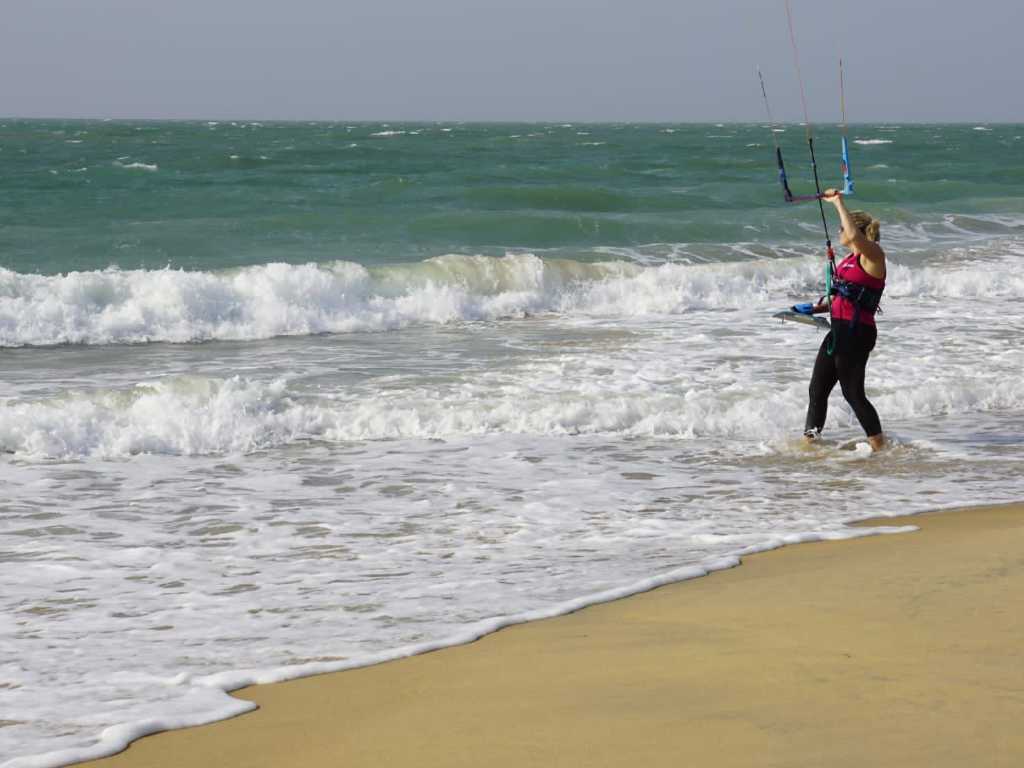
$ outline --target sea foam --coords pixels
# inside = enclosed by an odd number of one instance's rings
[[[820,261],[810,257],[721,264],[644,266],[622,261],[587,263],[519,254],[500,257],[448,255],[421,262],[368,269],[352,262],[298,265],[275,263],[222,272],[194,272],[171,269],[124,271],[116,269],[52,276],[30,275],[0,269],[0,347],[161,342],[181,343],[214,340],[253,340],[279,336],[392,330],[416,325],[516,318],[537,314],[626,317],[745,307],[816,290],[821,279]],[[968,259],[948,268],[927,267],[911,269],[892,263],[888,296],[913,292],[937,296],[1011,296],[1024,290],[1024,275],[996,264]]]
[[[770,280],[782,287],[795,281],[792,266],[731,266],[717,276],[712,268],[686,268],[669,264],[651,270],[625,262],[593,264],[543,259],[527,254],[494,258],[479,256],[443,256],[418,263],[369,269],[351,262],[296,265],[277,263],[218,273],[176,270],[75,272],[60,276],[27,275],[0,269],[0,346],[204,341],[214,339],[259,339],[282,335],[391,330],[417,324],[500,319],[545,312],[612,313],[678,312],[695,307],[741,303],[752,294],[763,292]]]
[[[126,169],[142,170],[151,172],[155,172],[159,170],[159,166],[156,164],[151,164],[140,162],[122,163],[124,162],[115,162],[114,166]]]

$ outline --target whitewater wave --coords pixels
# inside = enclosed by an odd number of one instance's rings
[[[92,392],[71,392],[51,399],[0,406],[0,450],[42,457],[63,457],[85,455],[119,456],[143,453],[198,455],[225,452],[240,453],[289,442],[316,429],[316,419],[285,396],[283,381],[260,385],[237,377],[225,380],[198,377],[180,377],[140,385],[128,390],[100,390]]]
[[[887,281],[886,296],[891,298],[912,296],[921,298],[944,299],[1011,299],[1020,295],[1024,288],[1024,275],[995,267],[991,261],[966,257],[947,269],[935,268],[913,269],[897,264],[890,264]]]
[[[85,457],[114,458],[140,454],[189,455],[245,454],[310,440],[331,443],[403,439],[445,439],[500,434],[545,436],[590,435],[676,439],[727,438],[772,441],[784,438],[804,415],[806,382],[801,378],[783,386],[769,381],[750,381],[742,387],[669,378],[652,383],[622,371],[609,378],[601,365],[592,370],[577,360],[524,368],[508,379],[488,374],[452,387],[423,385],[393,390],[354,390],[323,395],[305,395],[283,378],[268,382],[241,377],[174,376],[128,388],[73,391],[46,399],[0,403],[0,451],[38,459]],[[943,414],[1024,409],[1024,392],[1014,381],[964,372],[931,387],[909,388],[886,383],[876,399],[888,420],[927,418]],[[855,426],[852,416],[840,409],[832,416],[838,425]]]
[[[416,263],[368,269],[352,262],[296,265],[276,263],[219,273],[158,270],[76,272],[60,276],[27,275],[0,269],[0,346],[203,341],[217,339],[261,339],[275,336],[390,330],[414,325],[511,318],[546,312],[628,314],[680,312],[693,308],[740,304],[758,294],[783,291],[807,279],[810,272],[781,262],[717,267],[686,267],[675,265],[647,268],[625,262],[583,263],[565,260],[545,260],[525,253],[501,258],[449,255]]]
[[[123,169],[138,170],[142,170],[150,172],[155,172],[159,170],[159,166],[156,164],[150,164],[139,162],[124,163],[118,161],[114,163],[114,165]]]
[[[172,269],[123,271],[117,269],[52,276],[22,274],[0,268],[0,347],[264,339],[276,336],[392,330],[417,325],[516,318],[547,313],[582,316],[630,317],[760,305],[817,290],[821,280],[820,258],[804,257],[715,264],[645,266],[622,261],[587,263],[519,254],[502,257],[447,255],[415,263],[369,268],[349,262],[297,265],[274,263],[225,272],[193,272]],[[892,264],[889,295],[910,293],[940,296],[1012,296],[1024,292],[1024,275],[990,262],[967,260],[949,267],[908,269]]]

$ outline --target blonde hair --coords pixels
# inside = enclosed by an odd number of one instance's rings
[[[851,220],[856,227],[874,242],[880,241],[880,223],[869,214],[863,211],[852,211],[849,215]]]

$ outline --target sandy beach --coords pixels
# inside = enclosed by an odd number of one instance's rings
[[[1024,614],[1018,609],[1024,589],[1024,505],[936,513],[885,521],[885,525],[918,525],[919,532],[794,546],[746,558],[740,567],[561,617],[513,627],[467,645],[367,668],[238,691],[235,695],[258,702],[260,710],[228,721],[141,739],[119,756],[89,764],[104,768],[207,766],[356,766],[424,768],[446,766],[1018,766],[1024,756]]]

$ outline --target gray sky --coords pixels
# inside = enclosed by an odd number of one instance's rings
[[[762,120],[764,113],[754,68],[762,66],[775,113],[778,120],[803,119],[783,0],[379,0],[372,2],[314,0],[0,0],[0,115],[151,118],[701,121]],[[849,121],[1024,121],[1021,64],[1024,6],[1021,0],[887,0],[840,3],[833,0],[791,0],[812,122],[836,122],[839,112],[837,60],[843,55],[846,71]]]

